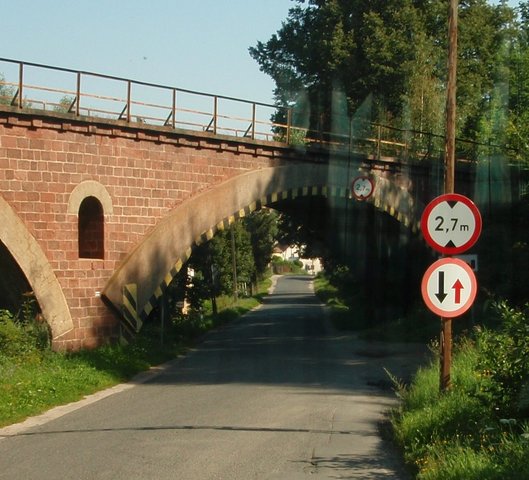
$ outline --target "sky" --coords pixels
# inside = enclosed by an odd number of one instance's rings
[[[105,74],[136,80],[266,103],[273,103],[273,81],[259,70],[259,64],[248,54],[248,48],[260,41],[266,42],[281,26],[294,2],[290,0],[149,0],[44,0],[0,0],[0,25],[3,41],[0,57]]]
[[[0,57],[99,73],[169,86],[272,104],[274,84],[270,77],[261,72],[256,61],[249,56],[248,49],[259,41],[266,42],[287,17],[289,8],[295,5],[294,0],[149,0],[15,0],[0,0],[0,25],[3,41]],[[510,0],[509,5],[518,5],[518,0]]]

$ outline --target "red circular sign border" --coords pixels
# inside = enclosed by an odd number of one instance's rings
[[[361,175],[359,175],[352,180],[351,185],[351,190],[354,197],[358,200],[362,201],[366,200],[372,196],[373,195],[375,186],[373,181],[370,177]],[[354,189],[354,185],[356,181],[362,179],[368,180],[371,185],[371,192],[366,196],[359,196],[355,194]]]
[[[464,252],[470,248],[475,244],[481,233],[482,227],[482,221],[480,211],[473,201],[463,195],[455,193],[441,195],[432,200],[426,207],[421,217],[421,230],[426,241],[434,250],[446,255],[456,255]],[[465,244],[458,247],[448,247],[440,245],[431,237],[427,227],[428,218],[431,212],[436,206],[445,201],[455,201],[464,203],[471,211],[474,216],[476,225],[472,237]]]
[[[421,283],[421,291],[423,300],[428,308],[434,313],[444,318],[453,318],[463,314],[472,306],[477,294],[477,279],[471,267],[461,259],[448,257],[440,259],[431,264],[424,274]],[[427,289],[428,280],[435,269],[448,263],[456,264],[463,268],[469,276],[471,283],[471,294],[465,305],[458,309],[451,312],[447,312],[436,307],[430,300]]]

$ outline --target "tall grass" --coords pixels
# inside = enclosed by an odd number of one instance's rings
[[[61,354],[48,353],[33,361],[15,364],[4,362],[0,363],[0,427],[22,420],[28,416],[42,412],[53,406],[77,400],[83,396],[117,383],[120,377],[100,369],[90,363],[89,358],[70,358]]]
[[[1,349],[0,362],[0,427],[20,421],[29,416],[40,413],[52,407],[78,400],[84,396],[127,380],[137,373],[171,358],[183,350],[184,345],[174,343],[160,347],[158,339],[147,333],[131,345],[108,345],[92,350],[86,350],[73,353],[64,353],[54,352],[49,349],[31,348],[25,343],[23,350],[18,351]],[[24,336],[24,330],[18,326],[20,336]],[[0,332],[5,331],[0,324]]]
[[[439,392],[439,371],[438,358],[434,359],[430,365],[418,371],[409,387],[400,386],[398,392],[402,400],[400,407],[393,413],[392,422],[396,441],[401,447],[406,461],[418,479],[423,480],[516,480],[529,479],[529,420],[524,402],[520,400],[525,393],[523,386],[529,379],[529,350],[525,350],[525,340],[511,338],[508,334],[527,324],[527,316],[501,305],[497,312],[502,316],[502,325],[499,331],[477,329],[472,336],[460,339],[454,350],[452,366],[452,388],[446,393]]]
[[[330,308],[330,318],[335,328],[344,331],[355,331],[359,337],[368,340],[374,340],[400,342],[427,342],[436,337],[439,331],[438,325],[425,310],[423,306],[410,309],[407,315],[399,315],[389,321],[382,321],[375,324],[367,314],[365,307],[367,300],[359,287],[356,291],[348,283],[346,288],[355,292],[345,295],[341,288],[334,285],[331,279],[324,274],[317,274],[314,283],[315,294]]]

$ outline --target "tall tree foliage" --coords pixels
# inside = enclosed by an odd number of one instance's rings
[[[250,53],[262,70],[273,78],[276,84],[275,94],[278,105],[294,105],[304,101],[304,111],[310,111],[310,126],[327,128],[332,126],[332,93],[338,88],[345,93],[350,114],[354,112],[370,94],[374,97],[372,119],[390,122],[394,125],[441,134],[446,76],[448,1],[444,0],[297,0],[282,28],[267,41],[250,48]],[[462,0],[460,4],[458,100],[459,117],[458,121],[459,133],[474,139],[478,137],[480,121],[484,114],[484,104],[492,94],[499,54],[504,43],[506,31],[514,12],[504,4],[493,5],[484,0]]]
[[[529,157],[529,1],[522,1],[519,6],[519,22],[514,24],[510,41],[506,46],[508,61],[508,84],[509,88],[508,111],[508,123],[506,131],[508,145],[517,153],[518,159],[527,161]]]
[[[0,73],[0,104],[10,104],[14,96],[15,92],[15,91],[14,87],[6,85],[4,76]]]
[[[513,18],[513,11],[504,5],[494,6],[488,4],[486,0],[466,0],[461,3],[459,18],[459,48],[457,94],[458,108],[458,121],[459,133],[466,138],[486,142],[489,138],[483,138],[481,125],[491,121],[490,106],[490,100],[496,95],[498,84],[505,81],[501,73],[503,61],[504,47],[510,36],[509,26]]]
[[[249,231],[256,277],[262,277],[266,271],[271,260],[274,246],[278,233],[278,215],[274,210],[264,209],[253,213],[253,214],[243,219],[243,224],[248,233]]]
[[[264,274],[270,261],[278,232],[278,214],[272,210],[262,209],[231,225],[230,229],[218,233],[210,241],[195,248],[188,264],[194,271],[193,279],[186,278],[178,284],[177,288],[181,289],[180,298],[186,297],[195,308],[199,308],[204,299],[223,294],[230,295],[234,290],[234,280],[233,269],[235,265],[238,282],[253,283],[260,276]],[[192,289],[188,287],[192,281]],[[186,294],[182,289],[187,289]]]
[[[211,250],[212,260],[216,273],[219,290],[218,293],[229,294],[233,292],[234,286],[233,267],[235,262],[237,273],[237,278],[239,282],[251,282],[254,276],[255,271],[255,267],[252,250],[250,234],[244,227],[243,222],[235,222],[228,230],[220,232],[211,240]],[[234,241],[234,245],[232,249],[232,234]]]

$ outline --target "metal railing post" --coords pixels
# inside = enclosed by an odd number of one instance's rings
[[[288,145],[291,143],[291,139],[292,131],[291,133],[292,125],[292,109],[290,106],[287,111],[287,135],[286,142]]]
[[[131,87],[132,83],[129,79],[127,82],[127,109],[126,120],[129,124],[131,120]]]
[[[174,130],[176,127],[176,117],[177,97],[177,90],[173,88],[172,97],[172,120],[171,125]]]
[[[19,71],[18,100],[18,108],[22,109],[23,107],[23,100],[22,102],[23,96],[23,78],[24,66],[23,62],[19,62]]]
[[[382,134],[381,129],[382,131],[382,127],[379,123],[377,126],[377,141],[376,152],[377,150],[376,156],[377,160],[380,160],[381,158],[381,150]]]
[[[251,138],[254,139],[255,139],[255,131],[256,113],[256,105],[254,102],[252,105],[252,121]]]
[[[213,122],[213,132],[216,136],[217,132],[217,125],[218,105],[218,98],[215,94],[214,99],[214,103]]]
[[[80,116],[80,108],[81,88],[81,72],[77,72],[77,81],[76,100],[76,105],[75,112],[76,116]]]

